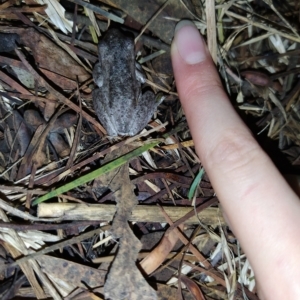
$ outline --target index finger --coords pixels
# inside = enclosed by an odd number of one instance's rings
[[[300,207],[298,198],[289,187],[269,158],[259,146],[248,129],[236,113],[223,89],[219,77],[203,40],[195,26],[188,23],[178,23],[171,49],[173,68],[178,92],[195,143],[195,147],[221,203],[223,209],[232,229],[240,241],[250,261],[258,280],[263,283],[262,288],[263,293],[272,299],[291,299],[287,296],[287,286],[289,295],[293,295],[293,299],[300,298],[300,290],[297,282],[300,277],[300,254],[296,245],[300,245]],[[286,259],[287,252],[293,259]]]

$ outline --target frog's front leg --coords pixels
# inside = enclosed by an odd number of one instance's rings
[[[101,63],[99,62],[94,66],[93,73],[93,79],[96,84],[98,87],[102,87],[103,85],[104,79],[103,72],[103,68],[101,67]]]
[[[137,81],[141,83],[142,84],[144,84],[146,81],[146,77],[144,72],[141,66],[138,62],[136,62],[135,67],[135,73]]]

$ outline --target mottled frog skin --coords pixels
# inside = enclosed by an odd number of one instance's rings
[[[100,121],[107,131],[109,136],[133,136],[140,132],[147,124],[151,118],[159,103],[155,99],[155,94],[151,91],[141,92],[141,86],[145,78],[141,70],[140,65],[136,63],[135,58],[134,43],[133,39],[116,29],[110,29],[99,43],[98,47],[99,55],[99,61],[95,66],[93,72],[93,77],[95,82],[98,87],[93,92],[93,101],[95,111]]]

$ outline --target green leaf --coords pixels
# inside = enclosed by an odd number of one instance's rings
[[[205,172],[204,168],[201,168],[199,172],[195,178],[194,179],[191,185],[188,195],[189,200],[191,200],[196,192],[196,190],[202,179],[205,173]]]
[[[38,198],[32,202],[32,205],[36,205],[49,199],[59,195],[88,182],[93,180],[99,176],[111,171],[112,170],[121,166],[127,162],[131,159],[140,155],[144,152],[152,148],[157,145],[160,141],[156,141],[142,146],[116,159],[97,169],[70,182]]]

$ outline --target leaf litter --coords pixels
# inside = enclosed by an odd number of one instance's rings
[[[197,156],[177,94],[173,78],[169,52],[175,25],[180,18],[193,20],[207,41],[211,53],[233,103],[283,174],[297,173],[300,157],[299,128],[299,36],[297,32],[300,4],[295,1],[285,1],[281,6],[275,1],[191,1],[161,0],[154,3],[118,0],[87,3],[82,1],[23,1],[18,4],[9,0],[0,2],[0,138],[1,203],[0,210],[1,299],[27,298],[48,299],[257,299],[255,279],[252,269],[237,240],[224,221],[213,189],[206,174],[202,174],[198,188],[192,185],[202,166]],[[91,94],[94,88],[91,72],[97,60],[97,42],[109,26],[116,26],[128,31],[136,37],[136,55],[147,75],[147,85],[156,93],[162,92],[165,98],[145,130],[136,137],[117,139],[107,138],[105,130],[95,117]],[[114,162],[140,146],[145,152],[133,155],[101,176],[79,180],[110,162]],[[32,203],[50,191],[54,196],[49,203],[40,203],[37,208]],[[288,175],[294,188],[299,191],[298,176]],[[66,190],[60,189],[74,181],[79,183]],[[192,202],[187,198],[191,187],[193,196]]]

